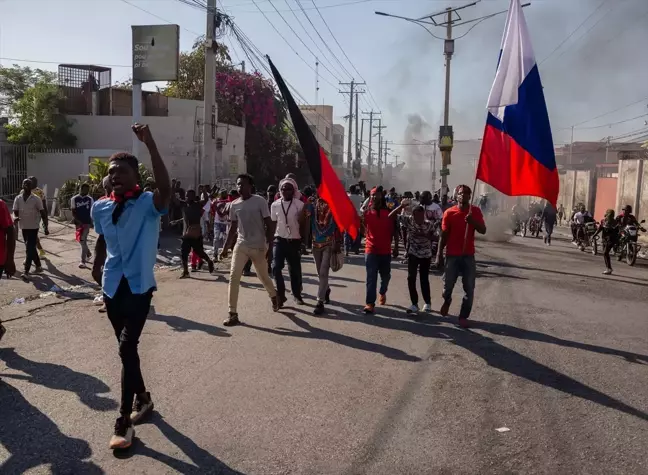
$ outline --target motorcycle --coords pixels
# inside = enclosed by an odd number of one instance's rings
[[[527,221],[519,219],[516,215],[512,215],[511,218],[512,233],[515,237],[519,234],[525,237],[527,233]]]
[[[535,214],[529,221],[529,233],[530,231],[532,237],[539,237],[539,235],[542,229],[542,223],[540,215]]]
[[[577,225],[576,234],[576,245],[583,253],[587,247],[592,247],[592,252],[595,256],[598,252],[598,235],[596,239],[592,238],[596,232],[597,228],[597,224],[594,222],[589,222],[581,225]]]
[[[642,226],[632,225],[626,225],[624,229],[622,230],[617,244],[615,247],[614,251],[617,256],[618,261],[622,261],[625,257],[626,263],[630,266],[634,266],[636,262],[637,256],[641,249],[641,245],[637,243],[639,231],[646,232],[646,231]],[[639,224],[646,223],[643,219]]]

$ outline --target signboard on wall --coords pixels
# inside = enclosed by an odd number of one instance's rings
[[[144,25],[142,26],[132,26],[132,74],[134,82],[169,81],[174,81],[178,79],[179,57],[179,25]]]

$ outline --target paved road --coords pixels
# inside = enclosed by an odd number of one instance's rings
[[[0,309],[10,328],[0,350],[0,473],[104,473],[385,474],[629,474],[648,473],[648,312],[648,268],[616,264],[616,275],[602,276],[602,259],[582,254],[562,240],[549,249],[532,239],[515,238],[511,243],[482,243],[478,249],[479,275],[473,330],[455,328],[452,320],[433,315],[418,323],[404,317],[408,302],[403,266],[394,270],[388,304],[372,319],[359,314],[363,293],[363,259],[354,256],[332,283],[334,304],[327,315],[313,318],[309,308],[290,307],[275,315],[256,278],[246,278],[239,311],[245,325],[225,330],[226,288],[224,275],[197,274],[197,279],[178,281],[176,271],[160,270],[155,309],[141,339],[142,366],[157,409],[151,422],[137,428],[137,442],[129,454],[117,457],[107,449],[118,400],[119,370],[116,346],[108,323],[87,300],[41,299]],[[306,293],[314,295],[316,278],[312,264],[306,264]],[[433,306],[440,307],[440,280],[433,278]]]

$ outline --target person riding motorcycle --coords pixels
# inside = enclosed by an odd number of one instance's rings
[[[633,225],[638,226],[639,223],[636,217],[632,213],[632,205],[626,205],[623,210],[624,211],[615,218],[620,227],[624,227],[626,226]]]
[[[586,209],[585,204],[580,204],[577,212],[572,216],[572,222],[571,226],[573,239],[572,243],[577,244],[578,240],[578,235],[579,229],[583,229],[585,224],[594,221],[594,219],[590,213]]]

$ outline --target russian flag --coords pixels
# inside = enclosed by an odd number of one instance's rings
[[[555,208],[559,190],[559,180],[549,119],[540,78],[520,0],[511,0],[505,27],[496,75],[488,100],[488,115],[480,155],[476,178],[509,196],[534,196],[547,199]]]

